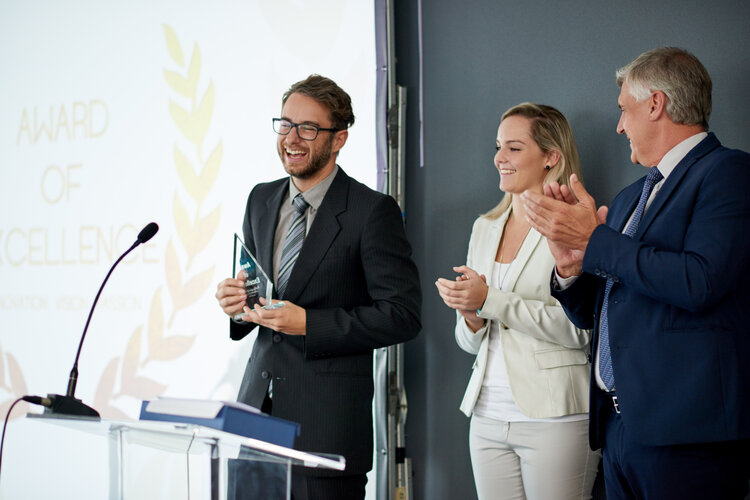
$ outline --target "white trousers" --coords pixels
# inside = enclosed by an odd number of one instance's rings
[[[470,430],[470,450],[473,472],[479,500],[519,499],[540,500],[590,499],[601,453],[591,451],[588,444],[588,419],[564,422],[506,422],[474,415],[471,419]]]

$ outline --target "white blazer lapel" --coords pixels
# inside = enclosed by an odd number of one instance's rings
[[[532,228],[531,228],[523,242],[514,261],[509,270],[505,281],[507,290],[511,291],[515,289],[516,283],[521,273],[527,264],[534,250],[540,242],[542,238],[541,234]]]
[[[482,243],[482,249],[476,249],[478,257],[475,263],[476,267],[475,269],[480,275],[483,274],[487,277],[488,283],[492,275],[493,268],[506,221],[509,215],[509,211],[507,211],[491,223],[485,239]]]

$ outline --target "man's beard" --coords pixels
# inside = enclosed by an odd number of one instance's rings
[[[300,179],[307,179],[314,176],[317,173],[329,162],[332,154],[333,135],[331,135],[324,145],[322,150],[318,154],[311,156],[308,165],[303,169],[293,172],[289,171],[289,170],[284,163],[286,172],[293,177]],[[283,161],[283,154],[280,150],[279,152],[282,157],[282,163]]]

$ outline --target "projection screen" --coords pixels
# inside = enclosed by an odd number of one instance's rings
[[[0,414],[5,415],[11,402],[23,394],[65,393],[68,376],[91,303],[111,263],[132,244],[141,228],[153,220],[161,226],[157,236],[127,257],[112,275],[94,313],[81,356],[76,396],[110,419],[137,419],[141,401],[163,396],[234,400],[253,341],[230,342],[226,317],[218,308],[214,295],[217,282],[231,274],[232,234],[240,231],[246,197],[254,184],[283,176],[270,119],[280,113],[280,97],[289,85],[315,72],[331,77],[352,95],[356,120],[338,162],[349,174],[374,188],[376,183],[374,10],[372,2],[279,0],[120,2],[28,2],[13,0],[0,3],[0,66],[5,71],[0,87],[0,385]],[[22,418],[31,409],[24,404],[14,410],[8,427],[0,486],[0,498],[101,497],[107,490],[107,450],[96,439]],[[184,457],[154,470],[157,457],[147,456],[129,471],[138,482],[160,488],[165,473],[184,474]],[[86,488],[59,490],[85,470]],[[185,498],[184,492],[164,492],[153,498]]]

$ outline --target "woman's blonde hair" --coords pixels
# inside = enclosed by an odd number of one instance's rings
[[[578,152],[570,125],[562,113],[555,108],[547,105],[525,102],[509,108],[502,116],[501,122],[511,116],[521,116],[529,119],[531,137],[545,154],[556,150],[560,155],[558,162],[550,168],[544,179],[543,184],[555,182],[570,186],[570,175],[575,173],[581,183],[583,180]],[[506,193],[498,205],[482,216],[495,220],[506,211],[512,200],[512,193]]]

